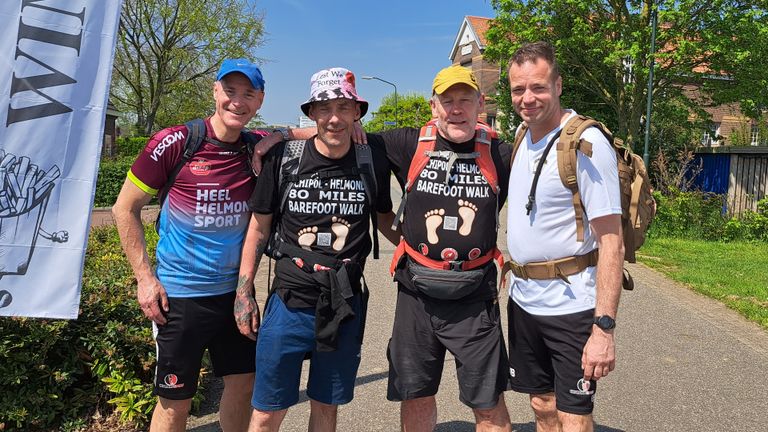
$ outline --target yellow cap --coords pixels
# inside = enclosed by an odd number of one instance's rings
[[[455,84],[464,84],[468,85],[476,90],[479,90],[479,86],[475,78],[470,69],[459,65],[454,65],[443,69],[435,76],[432,89],[434,93],[441,94]]]

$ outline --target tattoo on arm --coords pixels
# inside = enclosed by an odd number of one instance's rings
[[[249,294],[250,292],[249,283],[249,278],[245,275],[240,275],[238,281],[236,290],[238,294]]]
[[[258,269],[260,262],[261,259],[264,254],[266,247],[266,241],[262,240],[261,240],[257,242],[256,249],[256,253],[255,268],[254,270]]]

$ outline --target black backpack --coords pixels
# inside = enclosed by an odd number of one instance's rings
[[[378,235],[378,226],[375,206],[377,191],[377,182],[373,166],[372,153],[370,145],[354,144],[357,166],[352,170],[340,170],[318,173],[298,174],[299,167],[305,146],[305,140],[293,140],[286,142],[283,156],[282,156],[278,182],[281,196],[278,214],[282,214],[291,185],[303,179],[312,177],[319,174],[323,177],[337,177],[343,175],[359,175],[363,184],[370,211],[371,224],[373,231],[373,258],[377,260],[379,256]],[[276,242],[282,241],[279,237],[277,226],[280,217],[273,219],[273,237],[267,252],[270,256],[276,249]]]

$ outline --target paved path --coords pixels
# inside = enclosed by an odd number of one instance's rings
[[[97,207],[99,208],[94,208],[91,214],[91,227],[98,227],[108,225],[113,225],[115,222],[111,212],[111,207]],[[159,211],[159,205],[150,205],[143,208],[141,214],[142,220],[145,222],[154,222]]]
[[[641,265],[629,265],[637,285],[635,291],[623,293],[616,332],[618,361],[616,370],[600,382],[595,416],[599,432],[630,431],[768,431],[768,333],[717,302],[701,296]],[[380,261],[369,260],[366,274],[371,290],[369,316],[354,401],[339,410],[339,431],[399,431],[399,404],[386,401],[387,364],[386,347],[391,331],[396,290],[387,270],[393,247],[383,240]],[[438,432],[467,432],[475,430],[471,411],[459,402],[453,359],[446,360],[442,385],[438,395]],[[533,417],[525,395],[509,392],[505,395],[515,431],[534,432]],[[305,431],[309,412],[309,404],[302,390],[300,403],[288,411],[283,427],[283,431]],[[210,408],[190,421],[188,431],[207,432],[219,430],[215,408]],[[266,294],[265,265],[256,286],[261,296]]]
[[[717,302],[701,296],[641,265],[630,265],[630,269],[636,281],[635,291],[623,293],[616,332],[617,344],[617,369],[599,383],[595,415],[598,432],[631,431],[713,431],[768,431],[768,333]],[[393,318],[396,289],[387,272],[393,247],[382,239],[381,260],[369,260],[366,276],[371,290],[369,315],[354,401],[340,408],[338,431],[399,431],[399,404],[386,401],[387,362],[385,353]],[[438,432],[469,432],[474,430],[472,412],[459,402],[453,359],[446,360],[442,385],[438,397]],[[198,415],[190,419],[188,430],[199,432],[219,431],[215,402],[221,383],[215,380],[209,384],[209,398]],[[507,391],[505,396],[515,430],[519,432],[534,432],[533,417],[525,395]],[[309,412],[309,404],[302,390],[300,404],[290,409],[283,424],[282,431],[305,431]],[[265,261],[256,283],[262,306],[267,289]],[[505,248],[505,238],[500,235],[500,245]],[[501,307],[507,307],[505,295]]]

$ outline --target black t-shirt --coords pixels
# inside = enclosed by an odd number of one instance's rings
[[[474,159],[458,159],[447,174],[448,155],[432,157],[408,193],[402,227],[404,237],[410,246],[432,259],[446,261],[461,261],[474,259],[487,253],[496,246],[497,234],[496,228],[497,214],[506,200],[512,148],[504,142],[493,140],[491,147],[491,155],[495,165],[500,189],[498,196],[493,192]],[[393,170],[399,183],[404,186],[410,165],[417,148],[419,129],[407,128],[369,135],[369,144],[384,145]],[[453,143],[438,135],[434,151],[448,150],[457,153],[472,153],[474,149],[474,139],[464,143]],[[488,289],[478,291],[477,296],[484,297],[495,293],[496,272],[490,269],[486,278]],[[396,273],[396,278],[408,288],[413,289],[402,265]]]
[[[364,185],[359,175],[351,174],[345,176],[321,179],[314,176],[297,181],[290,187],[283,209],[278,209],[282,196],[278,182],[285,144],[279,144],[264,156],[263,168],[248,204],[252,212],[279,217],[278,234],[290,245],[297,246],[341,260],[348,259],[358,263],[362,269],[372,246],[370,234],[370,211],[386,213],[392,210],[389,182],[389,166],[382,147],[373,145],[371,149],[377,183],[375,209],[370,208]],[[298,171],[298,175],[341,170],[354,170],[357,166],[354,144],[346,155],[339,159],[329,159],[318,152],[313,139],[308,139],[305,144]],[[283,300],[293,307],[313,307],[318,293],[317,287],[307,287],[306,291],[293,289],[288,292],[280,289],[280,276],[282,271],[301,271],[288,259],[280,259],[276,267],[275,287]],[[359,289],[359,280],[352,278],[353,289]]]

